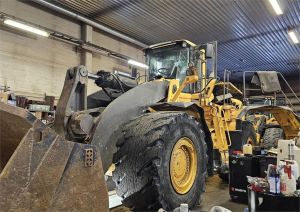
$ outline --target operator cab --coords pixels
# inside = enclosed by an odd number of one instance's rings
[[[182,83],[187,75],[191,75],[188,70],[193,67],[197,70],[197,74],[199,78],[199,82],[197,82],[193,88],[186,87],[183,92],[194,92],[202,90],[207,84],[209,80],[217,78],[216,67],[216,58],[217,46],[216,42],[208,43],[204,45],[197,45],[187,40],[175,40],[161,43],[153,45],[148,48],[144,50],[146,58],[146,61],[149,67],[149,74],[148,81],[162,78],[169,79],[178,79],[180,84]],[[205,66],[202,65],[205,63]]]
[[[173,79],[179,79],[181,83],[186,76],[186,72],[188,69],[188,65],[189,65],[192,48],[196,46],[196,45],[189,41],[185,40],[178,40],[174,41],[171,41],[153,45],[148,48],[144,50],[145,52],[147,62],[149,66],[149,81],[156,79],[162,78]]]

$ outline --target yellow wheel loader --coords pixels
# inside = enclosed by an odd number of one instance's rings
[[[300,100],[284,77],[280,72],[270,71],[260,71],[256,72],[252,71],[247,71],[243,73],[243,96],[244,102],[246,106],[252,106],[249,108],[254,108],[258,106],[271,106],[275,105],[280,106],[285,109],[290,110],[289,108],[294,109],[294,106],[290,99],[288,98],[281,88],[282,85],[286,87],[287,91],[285,92],[290,92],[294,97],[297,102],[300,103]],[[286,126],[285,120],[282,120],[284,113],[280,115],[273,109],[270,114],[270,109],[257,111],[254,110],[247,115],[246,119],[250,120],[253,124],[257,135],[257,140],[261,140],[261,146],[268,150],[273,147],[277,148],[277,143],[279,139],[285,139],[284,131],[283,127]],[[247,86],[246,79],[249,74],[253,75],[251,81]],[[288,104],[288,108],[284,107]],[[295,121],[289,120],[293,123]],[[277,96],[281,95],[281,97]]]
[[[108,211],[108,198],[103,174],[114,164],[113,180],[115,181],[117,193],[123,198],[123,204],[133,210],[143,211],[161,208],[171,210],[186,202],[191,209],[198,204],[205,189],[206,174],[213,175],[214,160],[224,161],[231,151],[240,150],[245,143],[257,144],[253,124],[245,119],[248,113],[266,111],[271,112],[284,131],[286,138],[296,137],[300,126],[299,119],[290,108],[274,106],[243,107],[242,102],[234,95],[242,95],[241,91],[228,81],[218,82],[216,70],[216,42],[198,46],[186,40],[179,40],[156,44],[144,50],[149,66],[148,82],[138,85],[133,80],[123,79],[117,75],[103,71],[91,75],[83,66],[72,68],[67,71],[65,82],[59,103],[58,104],[53,125],[50,129],[32,116],[28,111],[0,103],[1,144],[0,207],[5,211],[13,210],[58,211],[73,210]],[[102,90],[89,96],[86,94],[87,82],[90,77]]]

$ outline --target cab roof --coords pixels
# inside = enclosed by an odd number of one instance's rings
[[[187,44],[188,45],[192,47],[194,47],[197,45],[188,40],[180,39],[182,40],[176,40],[164,42],[152,45],[151,45],[143,50],[152,49],[154,49],[163,47],[172,45],[181,43],[186,42]]]

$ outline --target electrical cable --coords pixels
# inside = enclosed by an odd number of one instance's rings
[[[112,102],[114,99],[108,92],[104,87],[101,87],[105,94],[109,97]]]
[[[111,74],[115,79],[119,85],[123,93],[125,93],[125,91],[122,85],[121,81],[115,74],[111,73]]]

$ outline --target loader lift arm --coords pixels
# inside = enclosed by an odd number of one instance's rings
[[[0,172],[0,207],[3,211],[18,210],[27,211],[31,210],[40,211],[50,210],[59,211],[95,211],[108,211],[108,195],[105,182],[102,163],[101,152],[108,151],[105,149],[100,150],[99,139],[92,144],[88,144],[93,137],[94,129],[98,123],[101,109],[97,108],[87,109],[87,85],[88,73],[84,66],[79,66],[67,70],[64,86],[57,108],[56,118],[52,129],[46,126],[28,111],[24,109],[0,103],[0,151],[1,155]]]

